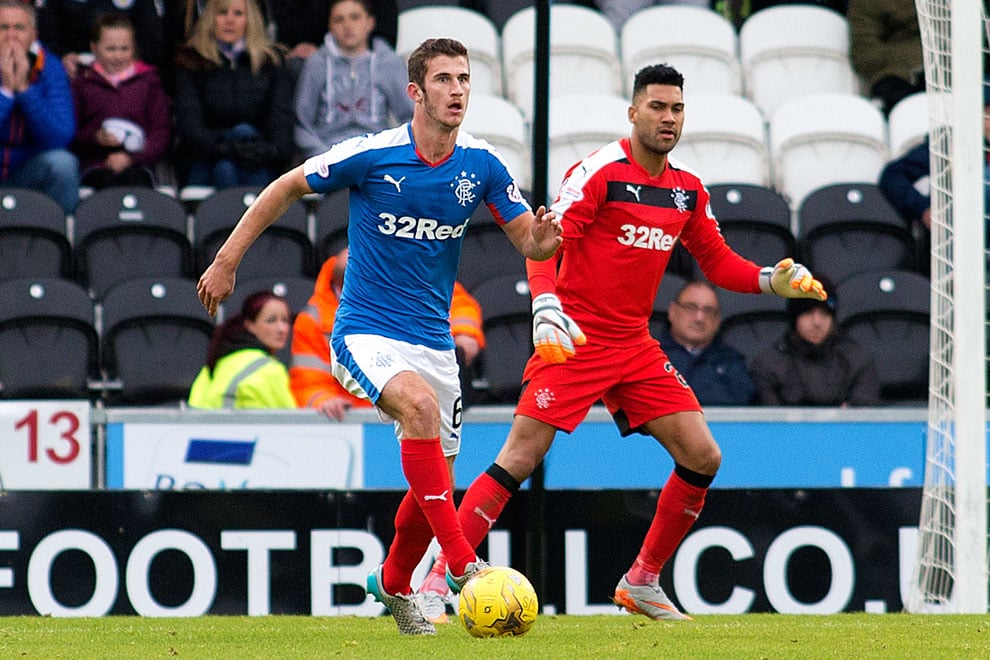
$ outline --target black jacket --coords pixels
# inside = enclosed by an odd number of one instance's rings
[[[873,358],[857,343],[838,330],[821,344],[814,345],[802,340],[792,328],[773,346],[757,355],[750,367],[758,391],[759,403],[766,405],[801,406],[874,406],[880,403],[879,374]]]
[[[233,65],[217,66],[190,48],[183,48],[177,57],[176,88],[173,110],[179,147],[178,160],[185,162],[196,160],[215,160],[222,157],[245,162],[232,146],[223,140],[222,134],[236,125],[250,123],[263,137],[254,147],[254,158],[276,170],[284,169],[292,155],[294,123],[292,81],[283,66],[267,63],[255,75],[251,70],[248,53],[243,53]]]

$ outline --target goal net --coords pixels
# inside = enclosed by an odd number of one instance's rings
[[[985,243],[983,105],[984,62],[987,57],[988,26],[985,3],[972,0],[915,0],[923,39],[929,118],[932,216],[931,231],[931,333],[929,409],[923,498],[918,533],[917,562],[904,594],[905,608],[912,612],[950,612],[985,613],[988,608],[986,406],[987,385]]]

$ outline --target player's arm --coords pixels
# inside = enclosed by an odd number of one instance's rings
[[[534,213],[527,211],[502,226],[503,230],[516,248],[524,257],[538,261],[544,261],[553,256],[562,242],[562,228],[560,222],[555,213],[541,205]]]
[[[246,210],[229,236],[219,249],[213,261],[200,278],[197,288],[201,302],[211,315],[215,315],[218,304],[228,297],[234,289],[236,270],[244,255],[259,235],[287,211],[302,196],[312,191],[306,180],[302,166],[298,166],[279,177],[265,188]]]
[[[586,338],[582,330],[563,310],[562,305],[555,292],[556,273],[560,256],[542,261],[527,260],[527,273],[532,297],[533,323],[533,338],[534,348],[541,358],[550,363],[562,363],[575,354],[575,345],[582,345],[586,343]]]

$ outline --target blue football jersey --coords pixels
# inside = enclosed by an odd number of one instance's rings
[[[504,163],[488,143],[460,131],[451,156],[431,166],[417,153],[409,123],[396,128],[345,140],[324,153],[304,161],[304,170],[309,186],[318,193],[349,187],[350,191],[348,235],[349,249],[347,272],[333,330],[335,335],[374,334],[442,350],[454,348],[449,321],[450,302],[459,262],[462,238],[470,217],[479,204],[486,203],[499,224],[509,221],[530,209]]]

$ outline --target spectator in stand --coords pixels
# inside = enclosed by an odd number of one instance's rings
[[[405,63],[381,37],[371,37],[375,24],[369,0],[331,0],[329,29],[317,54],[307,59],[296,85],[295,107],[296,111],[295,144],[305,159],[324,152],[336,143],[353,136],[379,131],[412,119],[413,104],[406,91],[408,79]]]
[[[292,83],[283,66],[283,49],[267,37],[262,16],[254,0],[209,0],[196,23],[191,37],[179,51],[176,60],[174,115],[179,142],[175,163],[183,185],[211,186],[219,189],[238,185],[265,186],[285,165],[292,155]]]
[[[313,294],[306,308],[297,315],[293,328],[292,343],[292,364],[289,371],[292,391],[299,406],[315,408],[331,419],[341,421],[350,407],[372,407],[371,401],[356,397],[343,388],[332,373],[329,349],[329,341],[342,288],[349,250],[345,247],[336,255],[326,260],[316,281]],[[459,283],[455,282],[451,304],[451,331],[462,370],[471,365],[485,345],[480,308],[477,302]]]
[[[288,342],[291,320],[289,305],[285,299],[269,291],[257,291],[246,298],[239,313],[221,324],[215,329],[208,348],[206,363],[192,385],[188,402],[191,407],[204,409],[255,408],[283,409],[296,407],[290,388],[287,369],[274,355]]]
[[[72,213],[78,204],[79,168],[77,157],[68,149],[76,130],[71,88],[64,69],[59,60],[36,39],[36,12],[34,6],[21,0],[0,0],[0,136],[0,180],[4,185],[34,189],[47,194],[57,201],[66,213]]]
[[[287,66],[294,79],[298,76],[304,61],[318,49],[323,40],[330,10],[330,0],[258,0],[270,36],[288,49]],[[206,0],[172,0],[165,5],[164,16],[166,42],[173,53],[191,34],[192,28]],[[374,4],[377,19],[375,34],[384,38],[394,47],[396,36],[398,11],[394,0],[376,0]]]
[[[682,288],[668,310],[669,325],[659,339],[661,347],[673,365],[688,383],[702,406],[748,406],[754,400],[756,389],[742,354],[723,342],[719,336],[721,318],[718,298],[713,285],[701,280],[690,282]]]
[[[789,299],[786,306],[791,326],[781,339],[756,357],[751,366],[760,404],[776,406],[877,406],[880,401],[879,373],[873,358],[853,339],[844,334],[836,322],[836,300],[834,294],[824,301],[809,299]],[[819,278],[831,292],[835,289],[823,278]]]
[[[879,190],[902,217],[912,228],[913,233],[919,237],[923,257],[930,252],[931,212],[931,199],[928,193],[930,172],[930,139],[926,138],[922,143],[909,150],[901,156],[888,162],[881,172],[878,182]],[[990,81],[985,81],[983,88],[984,107],[983,122],[984,148],[984,188],[986,209],[990,209]],[[923,270],[928,271],[930,264],[928,258],[922,258]],[[938,133],[942,140],[950,136],[946,130]]]
[[[93,28],[91,47],[95,59],[91,67],[81,67],[72,84],[78,126],[73,147],[81,162],[83,185],[98,189],[112,186],[155,185],[153,169],[166,156],[171,145],[172,127],[169,99],[155,68],[136,58],[134,31],[131,21],[123,14],[112,12],[98,18]]]
[[[850,57],[854,69],[868,91],[869,97],[879,102],[885,115],[902,99],[912,94],[925,90],[923,54],[919,23],[914,2],[893,2],[889,0],[850,0],[847,15],[850,37]]]
[[[133,25],[139,59],[158,67],[167,59],[164,41],[163,25],[154,0],[36,0],[40,39],[62,59],[63,66],[71,79],[76,76],[80,63],[86,59],[85,54],[90,52],[89,36],[96,21],[101,15],[115,11],[125,14]]]

